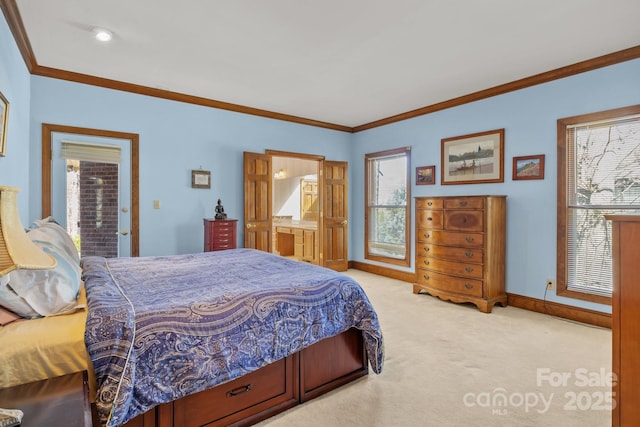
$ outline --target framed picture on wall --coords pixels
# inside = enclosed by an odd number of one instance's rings
[[[424,166],[416,167],[416,185],[431,185],[435,184],[435,165],[430,166]]]
[[[0,156],[6,156],[6,142],[7,136],[8,118],[9,102],[0,91]]]
[[[504,129],[489,131],[443,139],[441,141],[441,185],[456,184],[495,183],[504,181]]]
[[[211,175],[210,171],[200,170],[192,170],[192,179],[191,184],[192,188],[202,188],[207,189],[211,188]]]
[[[527,180],[544,179],[545,155],[537,155],[514,157],[513,161],[512,180]]]

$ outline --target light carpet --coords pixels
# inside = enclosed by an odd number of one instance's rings
[[[611,331],[516,308],[495,306],[491,314],[483,314],[470,304],[453,304],[425,294],[413,295],[412,284],[350,269],[347,274],[357,280],[365,290],[378,314],[384,336],[386,357],[382,374],[368,376],[257,424],[264,427],[337,426],[572,426],[586,427],[611,425]]]

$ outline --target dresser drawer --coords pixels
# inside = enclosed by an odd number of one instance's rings
[[[439,210],[418,210],[416,213],[417,216],[416,221],[417,227],[420,228],[443,229],[443,211]]]
[[[438,230],[418,229],[416,232],[418,242],[438,244],[454,246],[460,246],[476,248],[482,248],[484,243],[484,234],[480,233],[472,233],[450,232]]]
[[[223,225],[215,226],[213,228],[215,234],[217,234],[228,233],[228,234],[232,233],[235,227],[231,224],[227,224]]]
[[[482,280],[478,280],[453,277],[418,268],[418,282],[429,287],[440,290],[480,298],[483,296],[483,284]]]
[[[445,199],[444,204],[444,209],[484,209],[484,198],[461,197],[453,198]]]
[[[483,276],[483,266],[479,264],[466,263],[458,261],[445,260],[422,256],[418,256],[416,259],[416,268],[426,268],[438,272],[461,276],[481,279]]]
[[[416,209],[442,209],[443,207],[443,200],[441,199],[427,198],[416,199]]]
[[[454,247],[429,244],[424,244],[416,246],[416,254],[419,256],[428,256],[441,259],[446,259],[466,262],[483,263],[483,250],[476,248]]]
[[[294,397],[294,393],[291,386],[293,375],[293,365],[291,357],[287,357],[258,370],[211,389],[196,393],[173,402],[174,425],[193,427],[207,425],[235,413],[254,407],[258,410],[270,407],[279,402],[284,402]],[[230,425],[226,422],[220,422],[213,425]]]
[[[444,229],[452,231],[458,230],[459,231],[482,231],[484,226],[484,218],[483,211],[452,210],[450,211],[445,211],[444,220]]]

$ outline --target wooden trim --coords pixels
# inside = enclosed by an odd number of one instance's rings
[[[589,71],[638,58],[640,58],[640,45],[626,49],[552,70],[469,94],[407,112],[354,127],[351,131],[355,133],[428,114],[514,91]]]
[[[365,259],[390,264],[409,267],[411,259],[411,247],[410,243],[411,233],[411,181],[412,177],[411,164],[411,146],[403,147],[365,154],[364,161],[364,176],[365,180],[364,197],[364,222],[365,244],[364,253]],[[370,173],[369,168],[370,160],[375,159],[383,159],[397,155],[404,155],[406,159],[406,178],[405,176],[406,188],[405,225],[405,257],[401,259],[374,254],[369,253],[369,209]]]
[[[354,133],[409,119],[499,95],[574,75],[634,59],[640,58],[640,45],[569,65],[521,79],[399,114],[361,125],[352,127],[284,114],[170,91],[67,71],[38,65],[17,7],[15,0],[0,0],[0,6],[28,69],[31,74],[71,81],[155,97],[268,118],[345,132]]]
[[[41,215],[43,218],[51,215],[52,210],[51,197],[51,188],[52,184],[51,180],[52,172],[51,168],[52,152],[52,132],[79,134],[120,139],[125,139],[130,140],[131,144],[131,219],[130,235],[131,241],[131,256],[135,257],[139,256],[139,138],[139,134],[70,126],[42,123],[42,163],[41,167],[42,173],[42,185],[41,194],[42,210]]]
[[[280,151],[276,150],[266,149],[264,154],[277,157],[292,157],[297,159],[317,161],[324,161],[326,156],[319,155],[300,153],[296,152]]]
[[[508,305],[518,308],[563,318],[600,327],[611,328],[612,322],[612,318],[611,314],[605,313],[583,308],[565,305],[560,303],[542,300],[526,296],[516,294],[508,293]]]
[[[507,293],[508,301],[508,305],[518,308],[558,317],[600,327],[611,328],[612,322],[612,318],[611,314],[583,308],[571,306],[563,304],[511,293]],[[350,268],[413,284],[417,281],[415,273],[399,271],[393,269],[352,260],[348,262]]]
[[[31,74],[97,86],[144,95],[219,109],[284,121],[330,129],[345,132],[353,132],[351,127],[270,111],[201,97],[130,83],[68,71],[36,65]]]
[[[370,273],[410,283],[413,283],[417,281],[415,272],[409,272],[401,271],[390,268],[352,260],[353,261],[349,261],[349,268],[351,268]]]
[[[568,153],[567,140],[567,130],[568,126],[580,123],[586,123],[605,120],[634,115],[640,113],[640,105],[634,105],[620,108],[563,118],[557,120],[557,223],[556,277],[557,295],[569,298],[573,298],[603,304],[612,305],[611,297],[568,289],[568,275],[567,270],[568,266],[567,251],[568,238],[567,223],[567,157]]]
[[[33,74],[33,70],[37,65],[34,54],[32,49],[25,29],[15,0],[0,0],[0,8],[3,12],[8,25],[29,72]]]

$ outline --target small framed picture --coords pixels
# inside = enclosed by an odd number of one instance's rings
[[[211,175],[210,171],[198,170],[192,170],[192,179],[191,184],[192,188],[200,188],[207,189],[211,188],[211,178],[210,180]]]
[[[435,184],[435,165],[430,166],[424,166],[416,167],[416,185],[431,185]]]
[[[544,179],[545,155],[537,155],[514,157],[513,162],[512,180],[527,180]]]

